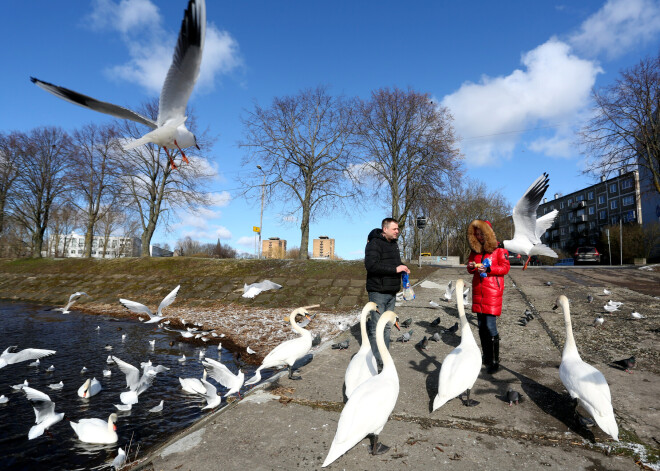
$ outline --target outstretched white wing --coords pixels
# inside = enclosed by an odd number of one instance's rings
[[[148,307],[140,303],[125,299],[119,299],[119,302],[126,308],[133,312],[138,313],[146,313],[150,317],[154,316]]]
[[[179,285],[163,299],[158,308],[157,315],[162,316],[162,310],[174,302],[178,293],[180,286],[181,285]]]
[[[558,210],[554,210],[548,213],[541,217],[536,220],[536,235],[539,242],[544,233],[551,227],[555,219],[558,214]]]

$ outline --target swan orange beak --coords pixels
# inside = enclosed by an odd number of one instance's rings
[[[113,425],[113,431],[116,431],[117,429],[116,425],[114,423]]]
[[[395,321],[394,325],[397,329],[398,330],[400,331],[401,330],[399,324],[398,320],[396,321]]]

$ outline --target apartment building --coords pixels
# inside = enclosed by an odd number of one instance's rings
[[[277,237],[273,237],[262,241],[262,255],[264,258],[281,259],[285,258],[287,249],[287,241],[281,239]]]
[[[141,256],[141,239],[136,237],[110,236],[106,238],[102,236],[94,236],[92,240],[92,258],[101,258],[137,257]],[[84,256],[85,242],[85,235],[83,235],[73,232],[70,234],[54,234],[50,236],[48,247],[48,256],[54,257],[73,258],[79,258]]]
[[[335,240],[331,239],[327,236],[319,236],[319,238],[313,240],[313,245],[312,258],[321,258],[334,259],[335,245]]]

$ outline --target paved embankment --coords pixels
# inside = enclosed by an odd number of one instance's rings
[[[440,301],[442,290],[416,287],[417,298],[396,308],[401,319],[412,318],[414,334],[410,343],[392,343],[391,350],[401,382],[398,402],[380,437],[382,442],[392,447],[388,454],[374,457],[367,454],[368,440],[364,440],[332,464],[329,469],[372,470],[430,469],[448,466],[455,470],[534,469],[593,470],[632,470],[651,462],[660,470],[658,460],[660,367],[658,341],[660,330],[660,302],[653,296],[636,291],[633,284],[623,288],[602,280],[634,280],[640,273],[631,269],[607,272],[532,268],[524,272],[515,267],[506,281],[505,311],[498,324],[502,341],[501,354],[502,370],[493,376],[482,371],[471,393],[480,405],[467,408],[456,398],[431,414],[431,405],[437,390],[439,368],[444,357],[461,341],[457,334],[443,333],[441,342],[431,342],[425,351],[414,347],[421,337],[452,326],[458,320],[455,302]],[[152,452],[142,464],[143,469],[166,470],[319,469],[333,440],[343,402],[343,376],[349,360],[359,347],[359,328],[355,326],[334,341],[351,338],[350,349],[341,351],[325,348],[315,353],[313,360],[301,368],[302,381],[293,381],[281,375],[275,381],[254,389],[247,397],[211,415]],[[599,369],[609,381],[621,442],[615,443],[597,427],[583,428],[573,414],[570,401],[557,375],[565,333],[562,313],[551,309],[559,293],[570,298],[576,342],[583,359]],[[606,315],[605,329],[594,329],[593,320],[608,298],[598,295],[606,287],[613,291],[611,298],[626,303],[620,312]],[[440,269],[427,279],[442,285],[461,276],[470,284],[463,269]],[[612,366],[612,360],[624,358],[636,354],[639,364],[633,375]],[[521,404],[510,407],[503,397],[510,387],[524,395]],[[535,312],[535,319],[523,328],[517,320],[527,307]],[[640,275],[658,286],[658,272]],[[647,318],[632,321],[630,313],[634,308]],[[439,329],[429,323],[440,315],[441,321]],[[591,305],[585,301],[589,292],[597,298]],[[440,303],[439,309],[429,308],[430,299]],[[468,316],[476,334],[475,318]]]

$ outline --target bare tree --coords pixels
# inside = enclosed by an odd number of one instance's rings
[[[141,240],[143,257],[149,257],[149,246],[154,233],[161,222],[167,224],[170,213],[177,209],[187,210],[209,204],[209,195],[204,190],[205,186],[216,173],[204,158],[188,155],[190,162],[174,167],[170,164],[163,149],[152,144],[148,144],[128,151],[124,151],[120,164],[124,190],[132,210],[138,214],[142,230]],[[120,122],[120,135],[140,138],[144,133],[136,123],[125,120]],[[146,105],[141,114],[154,117],[157,113],[157,103],[153,101]],[[196,132],[198,146],[204,148],[208,143],[206,137]],[[187,128],[194,130],[194,118],[189,111],[188,115]],[[180,155],[178,151],[169,151],[174,160]]]
[[[18,176],[14,183],[16,190],[11,201],[11,211],[15,219],[29,231],[31,240],[31,252],[33,257],[41,257],[44,235],[49,222],[50,212],[54,202],[67,190],[67,168],[69,153],[68,137],[64,131],[59,128],[51,127],[43,127],[32,130],[28,135],[23,135],[19,144],[21,148],[19,155],[20,171]]]
[[[289,214],[300,213],[301,247],[299,258],[308,259],[309,227],[318,212],[343,208],[344,201],[354,196],[355,191],[346,170],[352,164],[351,141],[354,129],[354,115],[351,103],[343,98],[329,95],[327,88],[320,86],[314,89],[306,89],[293,96],[275,98],[269,108],[263,108],[258,105],[243,118],[244,138],[240,145],[250,150],[243,160],[244,167],[253,167],[259,161],[267,179],[266,188],[270,198],[280,199],[289,205]],[[263,173],[251,172],[246,193],[261,191]]]
[[[586,171],[603,174],[621,167],[638,164],[648,170],[656,192],[660,193],[660,53],[655,57],[644,58],[636,66],[622,71],[620,77],[611,85],[593,93],[593,99],[595,103],[594,116],[580,132],[580,139],[584,148],[583,152],[588,156],[588,166]]]
[[[51,235],[49,239],[49,256],[60,257],[65,257],[68,253],[70,240],[69,237],[72,231],[78,227],[79,223],[79,217],[78,210],[66,200],[55,206],[51,211],[51,216],[49,226],[49,231]]]
[[[21,139],[20,135],[15,132],[8,135],[0,132],[0,234],[3,232],[4,226],[6,206],[8,198],[11,193],[12,187],[18,176],[18,159],[21,148],[19,143]]]
[[[110,238],[113,234],[121,225],[126,216],[124,213],[110,208],[104,208],[101,212],[101,216],[97,223],[99,233],[102,234],[102,258],[106,258],[108,251]]]
[[[72,203],[78,208],[85,219],[85,240],[84,257],[92,257],[92,243],[96,224],[103,216],[102,209],[115,207],[120,197],[120,182],[117,159],[120,151],[116,129],[110,125],[99,126],[91,124],[75,131],[73,135],[72,163],[76,170],[71,174],[70,183],[72,191]]]
[[[360,144],[363,150],[361,172],[375,176],[374,185],[376,192],[385,185],[390,193],[385,203],[391,206],[391,217],[398,220],[401,227],[405,226],[409,213],[422,198],[431,195],[439,195],[448,188],[448,183],[460,177],[460,154],[456,146],[456,140],[451,122],[452,118],[448,110],[432,102],[429,95],[407,90],[383,88],[373,92],[369,100],[360,102],[358,135]]]

